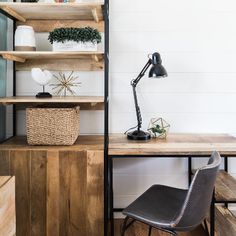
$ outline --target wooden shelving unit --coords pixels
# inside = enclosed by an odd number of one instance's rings
[[[49,19],[50,20],[61,20],[59,19],[66,20],[92,20],[98,23],[98,22],[103,20],[102,8],[105,3],[101,1],[96,3],[51,3],[31,3],[9,2],[0,2],[0,9],[10,16],[21,22],[25,22],[30,19],[45,20]]]
[[[18,183],[16,187],[16,208],[17,236],[34,235],[56,235],[91,235],[98,236],[103,235],[107,236],[109,231],[108,212],[108,197],[106,189],[108,185],[108,179],[106,167],[108,162],[106,157],[108,148],[108,109],[109,37],[109,0],[102,1],[77,3],[42,3],[0,2],[0,13],[13,20],[13,38],[17,25],[28,25],[33,27],[35,32],[49,32],[56,28],[63,27],[84,27],[89,26],[97,29],[104,34],[104,49],[96,52],[64,52],[40,51],[0,51],[0,57],[13,62],[13,97],[0,98],[0,105],[13,105],[13,137],[8,141],[3,142],[0,146],[0,162],[2,167],[0,175],[15,175]],[[104,110],[104,133],[99,136],[90,135],[80,136],[73,146],[50,147],[46,146],[29,146],[25,137],[17,137],[17,110],[32,106],[42,105],[61,105],[68,104],[79,105],[81,110]],[[17,96],[17,82],[16,71],[20,70],[25,71],[29,69],[36,67],[53,71],[104,71],[104,96],[53,97],[49,99],[40,99],[30,96]]]

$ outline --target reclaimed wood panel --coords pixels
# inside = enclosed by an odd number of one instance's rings
[[[224,171],[220,171],[218,174],[215,187],[215,197],[217,201],[236,201],[236,179],[226,172]]]
[[[26,236],[30,235],[31,231],[31,226],[30,222],[31,216],[31,206],[30,179],[30,151],[24,150],[17,150],[15,151],[10,151],[10,175],[15,176],[16,184],[16,235],[19,236]]]
[[[69,181],[70,177],[68,156],[63,151],[62,155],[60,152],[59,157],[59,174],[60,190],[59,205],[60,219],[59,217],[60,222],[59,235],[67,235],[69,232],[70,215],[69,214],[70,210],[69,187]]]
[[[15,178],[10,176],[0,176],[0,235],[5,236],[15,236],[16,230],[16,225],[15,204]]]
[[[103,222],[104,214],[104,182],[103,184],[104,178],[103,174],[104,172],[104,165],[103,158],[104,160],[104,155],[103,151],[88,151],[87,154],[87,235],[100,236],[104,234]]]
[[[67,146],[60,150],[58,147],[37,147],[25,146],[21,149],[18,148],[12,149],[8,145],[8,150],[1,150],[0,161],[4,166],[0,169],[0,174],[9,172],[9,175],[15,175],[16,179],[16,236],[36,236],[40,235],[49,236],[88,236],[92,235],[96,236],[100,236],[103,231],[103,193],[104,189],[103,184],[103,149],[99,150],[89,150],[91,140],[86,136],[88,145],[83,144],[73,148]],[[97,143],[101,143],[102,139],[98,137]]]
[[[59,235],[60,219],[59,203],[60,193],[59,171],[59,152],[54,150],[55,151],[51,150],[47,152],[47,220],[46,218],[47,224],[47,234],[45,235],[50,235],[55,236]]]
[[[7,150],[0,150],[0,176],[6,176],[10,175],[10,162],[9,151]]]
[[[87,168],[87,154],[85,150],[81,152],[70,152],[69,164],[70,177],[69,182],[69,193],[68,198],[73,208],[70,208],[69,217],[70,217],[69,228],[69,234],[74,236],[79,235],[87,235],[87,196]]]
[[[31,161],[30,166],[31,164],[30,170],[31,174],[30,179],[31,186],[30,184],[30,189],[31,197],[30,195],[31,203],[31,216],[30,220],[31,228],[31,236],[46,235],[46,196],[47,198],[46,187],[47,183],[46,180],[47,172],[46,174],[47,152],[45,151],[31,151]]]

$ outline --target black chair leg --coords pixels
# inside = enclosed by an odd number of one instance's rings
[[[129,218],[130,217],[126,217],[123,223],[121,234],[121,236],[124,236],[125,234],[126,228],[127,230],[126,226],[127,222]]]
[[[210,233],[208,229],[207,220],[205,218],[204,223],[205,231],[206,231],[208,236],[210,236]]]
[[[149,231],[148,236],[151,236],[152,228],[152,226],[149,226]]]
[[[122,227],[121,236],[124,236],[125,235],[125,231],[137,220],[133,219],[128,223],[129,218],[128,215],[125,219]]]

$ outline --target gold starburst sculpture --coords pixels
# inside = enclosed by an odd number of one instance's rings
[[[76,81],[78,78],[78,76],[74,76],[74,71],[72,71],[68,77],[63,73],[60,72],[57,76],[55,75],[52,76],[55,78],[56,78],[57,82],[58,83],[52,84],[49,85],[54,87],[51,89],[54,90],[54,94],[61,96],[67,96],[67,92],[69,92],[71,96],[76,94],[74,90],[73,91],[73,87],[79,87],[81,84],[81,82],[76,82]]]
[[[155,138],[166,139],[167,135],[169,131],[170,125],[162,118],[152,118],[149,124],[148,131],[150,132],[151,136]]]

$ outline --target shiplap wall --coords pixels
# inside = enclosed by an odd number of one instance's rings
[[[171,125],[171,132],[226,133],[236,133],[236,29],[235,25],[236,19],[236,0],[230,0],[127,0],[110,0],[110,7],[110,133],[121,133],[136,124],[132,93],[130,82],[140,71],[147,60],[147,54],[157,51],[161,53],[163,64],[169,73],[169,77],[159,80],[144,78],[138,87],[139,97],[143,118],[143,126],[145,130],[151,117],[164,117]],[[137,159],[115,160],[114,167],[114,183],[115,207],[124,207],[153,183],[160,183],[182,187],[187,187],[187,160],[177,159],[171,160]],[[88,73],[78,72],[83,83],[79,94],[88,94],[99,95],[103,93],[103,74],[99,72]],[[101,133],[103,128],[103,113],[99,111],[95,112],[88,112],[81,113],[81,133]],[[39,88],[31,81],[29,72],[18,72],[18,94],[34,94]],[[38,47],[42,50],[48,47],[45,35],[37,36]],[[19,134],[24,134],[24,113],[20,113],[18,122]],[[230,161],[230,172],[236,173],[235,163]],[[194,160],[195,166],[203,164],[200,160]]]

